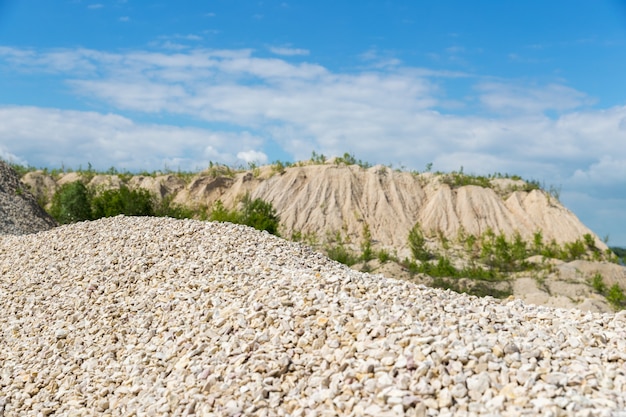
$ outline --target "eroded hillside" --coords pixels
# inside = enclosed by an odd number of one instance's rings
[[[125,179],[129,186],[146,188],[160,198],[172,198],[175,203],[191,206],[211,207],[218,199],[227,207],[234,207],[245,193],[272,203],[281,217],[281,235],[290,236],[295,232],[306,234],[319,234],[339,232],[356,242],[362,239],[363,226],[368,225],[373,241],[382,246],[406,253],[408,232],[418,221],[427,235],[456,239],[461,233],[479,236],[489,229],[496,233],[511,236],[516,232],[529,241],[537,231],[541,231],[546,242],[553,240],[560,244],[577,240],[586,234],[593,234],[597,248],[604,250],[607,246],[570,211],[545,191],[538,189],[525,190],[526,183],[520,180],[492,179],[490,188],[473,185],[456,186],[446,183],[445,176],[428,173],[417,174],[396,171],[384,166],[376,166],[366,169],[356,165],[340,165],[329,163],[288,167],[277,173],[269,165],[253,171],[238,172],[214,170],[202,172],[186,180],[176,175],[135,176]],[[22,179],[39,199],[49,200],[58,186],[71,181],[82,180],[96,188],[117,188],[125,180],[117,175],[96,175],[89,179],[76,173],[65,174],[55,178],[38,171],[26,174]]]

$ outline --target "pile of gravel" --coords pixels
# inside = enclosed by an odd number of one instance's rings
[[[33,233],[44,230],[48,230],[58,225],[56,221],[41,208],[33,196],[20,181],[18,173],[5,162],[0,160],[0,234],[12,234],[19,235]]]
[[[600,416],[619,415],[626,407],[626,312],[602,315],[472,297],[352,271],[303,246],[243,226],[161,218],[118,217],[64,226],[33,235],[0,237],[0,415],[98,415],[121,416],[195,415],[206,416],[288,416],[561,415]]]

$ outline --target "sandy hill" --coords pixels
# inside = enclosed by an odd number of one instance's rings
[[[251,192],[252,196],[272,202],[279,212],[286,234],[296,230],[311,232],[322,230],[344,230],[347,234],[360,238],[364,223],[369,225],[373,239],[386,246],[402,249],[406,246],[408,231],[419,221],[423,230],[430,235],[441,234],[449,239],[456,239],[462,230],[467,234],[480,235],[488,229],[511,236],[517,231],[526,239],[530,240],[535,232],[541,230],[545,239],[562,243],[575,240],[587,233],[594,234],[572,213],[542,190],[514,191],[515,184],[505,180],[494,180],[492,189],[471,185],[454,188],[442,181],[442,177],[430,174],[414,175],[408,172],[397,172],[382,165],[364,169],[357,166],[318,165],[291,168],[266,180],[261,180]],[[233,188],[245,179],[238,178]],[[600,240],[596,239],[599,246],[606,248]]]
[[[283,236],[290,236],[293,232],[314,233],[339,231],[357,241],[362,237],[363,225],[368,224],[373,240],[381,245],[400,250],[406,249],[408,231],[418,221],[427,234],[444,236],[448,239],[456,239],[460,233],[480,235],[489,229],[510,236],[517,232],[530,241],[535,232],[541,231],[545,241],[554,240],[558,243],[573,242],[586,234],[592,234],[599,248],[606,249],[606,245],[570,211],[546,192],[538,189],[524,191],[525,182],[502,179],[493,179],[489,188],[474,185],[452,186],[445,182],[444,176],[427,173],[416,175],[409,172],[398,172],[384,166],[375,166],[367,169],[354,165],[338,165],[330,164],[287,167],[283,172],[274,172],[271,166],[262,167],[255,172],[234,172],[215,170],[202,172],[186,181],[175,175],[135,176],[129,180],[129,186],[146,188],[160,197],[172,196],[177,204],[210,206],[219,199],[228,207],[234,206],[245,193],[271,202],[280,215]],[[49,199],[58,185],[81,179],[81,175],[76,173],[65,174],[56,180],[39,172],[30,172],[22,180],[38,195]],[[118,187],[122,180],[117,176],[95,175],[88,184],[95,187]]]

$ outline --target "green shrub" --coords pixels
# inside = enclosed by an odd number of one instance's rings
[[[425,261],[430,258],[430,254],[425,247],[426,240],[420,226],[418,221],[409,232],[408,241],[409,247],[413,256],[415,260]]]
[[[587,250],[585,243],[581,240],[575,240],[577,241],[565,243],[563,256],[565,260],[570,261],[583,258],[581,257],[586,254]]]
[[[279,221],[280,220],[278,215],[272,204],[259,198],[252,200],[247,194],[242,201],[243,205],[241,216],[241,223],[259,230],[265,230],[274,235],[278,235]]]
[[[313,247],[317,246],[317,235],[312,232],[308,232],[304,233],[300,230],[292,230],[291,240],[297,242],[303,242]]]
[[[607,288],[602,276],[600,273],[596,273],[592,278],[591,283],[593,289],[597,292],[601,294],[603,294],[606,292]]]
[[[532,249],[535,254],[540,254],[543,250],[543,236],[541,230],[537,230],[533,235]]]
[[[118,189],[112,189],[103,191],[92,199],[92,210],[94,218],[111,217],[123,214],[129,216],[155,216],[155,203],[153,195],[147,189],[142,189],[130,190],[127,186],[123,185]]]
[[[452,188],[456,188],[469,185],[474,185],[485,188],[491,188],[491,183],[490,179],[484,176],[472,175],[468,175],[463,173],[463,167],[461,167],[459,171],[454,171],[449,174],[445,174],[442,179],[444,183],[448,184]]]
[[[324,249],[325,252],[329,258],[336,261],[348,266],[351,266],[355,264],[359,261],[359,257],[355,254],[349,249],[341,242],[333,244],[327,244]]]
[[[314,151],[312,151],[312,154],[310,159],[311,163],[316,164],[325,164],[327,159],[325,155],[323,154],[318,154]]]
[[[361,244],[361,259],[366,262],[370,260],[374,257],[372,250],[372,239],[370,230],[369,226],[366,222],[363,226],[363,238]]]
[[[501,275],[497,270],[493,269],[489,269],[483,268],[479,266],[473,265],[474,266],[466,267],[456,274],[460,277],[464,277],[477,280],[488,281],[498,281],[502,280]]]
[[[282,175],[285,171],[287,166],[288,168],[291,164],[288,162],[283,162],[279,160],[276,160],[272,165],[272,172],[278,174]]]
[[[174,196],[167,196],[161,200],[161,202],[157,204],[155,202],[155,215],[159,217],[169,217],[177,219],[198,218],[202,220],[206,219],[206,214],[203,210],[195,209],[197,210],[178,204],[174,204],[172,201]]]
[[[622,309],[625,301],[626,301],[626,297],[623,292],[623,291],[617,283],[609,288],[606,298],[609,303],[616,309]]]
[[[239,211],[235,209],[231,210],[226,209],[220,199],[214,203],[209,216],[209,220],[214,221],[242,224],[252,227],[258,230],[264,230],[278,236],[279,221],[279,217],[276,212],[271,203],[266,202],[259,198],[252,200],[247,194],[242,201],[242,210]]]
[[[213,221],[222,222],[227,222],[239,224],[241,223],[241,214],[236,210],[229,210],[225,208],[221,200],[217,200],[213,205],[209,216],[209,220]]]
[[[86,220],[90,220],[94,218],[91,207],[91,201],[92,197],[90,192],[82,182],[78,181],[62,185],[58,191],[53,195],[50,213],[60,224],[66,224]]]
[[[596,248],[595,241],[595,240],[591,234],[587,233],[588,234],[584,234],[583,237],[585,243],[588,249],[592,250]]]
[[[420,271],[432,277],[454,277],[458,276],[458,272],[447,257],[443,256],[438,259],[436,265],[429,262],[423,262],[421,265]]]
[[[383,264],[391,259],[391,255],[388,251],[384,249],[380,249],[377,254],[377,258],[381,264]]]
[[[357,165],[362,168],[367,169],[373,166],[369,162],[355,159],[357,158],[354,155],[346,152],[340,157],[335,158],[335,164],[339,165],[343,164],[344,165]]]

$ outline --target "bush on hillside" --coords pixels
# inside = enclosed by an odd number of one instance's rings
[[[430,258],[430,254],[425,247],[426,241],[420,225],[418,221],[409,232],[408,241],[409,247],[413,256],[415,260],[425,261]]]
[[[109,217],[117,216],[121,214],[131,216],[151,216],[155,215],[155,203],[154,198],[148,190],[142,189],[130,190],[127,186],[123,185],[118,189],[105,190],[93,198],[92,203],[92,210],[94,218]]]
[[[217,200],[213,205],[209,217],[210,221],[224,222],[228,222],[237,224],[241,224],[241,214],[236,210],[230,210],[226,209],[221,200]]]
[[[50,213],[60,224],[64,224],[93,219],[93,214],[91,208],[91,194],[85,185],[79,181],[62,185],[58,191],[53,195]]]
[[[202,220],[206,220],[206,213],[204,209],[195,209],[184,206],[180,204],[173,203],[173,196],[167,196],[160,201],[160,203],[155,203],[155,216],[160,217],[169,217],[177,219],[198,218]]]
[[[274,235],[278,235],[278,231],[280,218],[271,203],[265,201],[259,198],[253,200],[247,194],[242,201],[242,208],[240,211],[235,209],[231,210],[226,209],[220,200],[216,201],[213,206],[208,219],[212,221],[227,222],[238,224],[243,224],[254,228],[258,230],[264,230]]]
[[[279,217],[272,204],[259,198],[252,200],[247,194],[242,201],[243,205],[241,216],[241,223],[253,227],[258,230],[265,230],[274,235],[278,235],[279,221]]]

